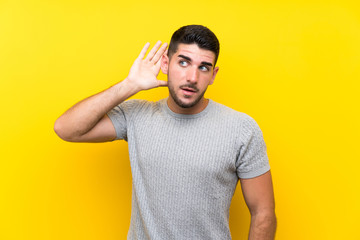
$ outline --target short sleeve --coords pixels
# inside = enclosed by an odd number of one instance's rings
[[[127,141],[127,127],[125,113],[123,109],[121,104],[119,104],[107,113],[108,116],[112,122],[113,125],[115,129],[116,133],[117,136],[115,140],[123,139]]]
[[[136,100],[137,99],[133,99],[121,103],[108,112],[107,114],[110,119],[111,120],[116,132],[117,136],[115,140],[122,139],[126,141],[127,141],[127,130],[128,122],[133,113],[136,108],[136,107],[140,101]]]
[[[253,178],[263,174],[270,170],[269,160],[268,159],[266,146],[261,129],[260,128],[254,119],[247,115],[242,123],[240,137],[241,135],[240,145],[240,152],[236,161],[237,174],[239,178]]]

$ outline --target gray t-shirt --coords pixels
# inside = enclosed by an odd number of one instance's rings
[[[127,240],[144,239],[158,240],[179,239],[231,239],[229,227],[229,207],[239,178],[253,178],[270,170],[266,149],[261,130],[255,121],[249,116],[244,113],[238,112],[211,100],[206,108],[198,114],[186,115],[174,113],[168,108],[166,98],[156,102],[151,102],[143,100],[128,100],[115,107],[108,114],[116,130],[117,139],[125,139],[128,143],[132,176],[132,208],[130,228],[128,234]]]

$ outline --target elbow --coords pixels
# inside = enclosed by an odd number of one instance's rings
[[[266,229],[276,229],[277,221],[275,213],[275,211],[272,211],[268,210],[270,211],[265,211],[257,213],[253,215],[252,216],[252,221],[256,222],[256,224],[259,228]]]
[[[63,140],[66,141],[70,142],[74,142],[74,139],[69,135],[65,129],[64,125],[62,123],[60,118],[56,120],[54,126],[54,131],[57,135],[59,137]]]

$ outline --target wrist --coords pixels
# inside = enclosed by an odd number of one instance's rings
[[[130,80],[127,78],[124,79],[124,80],[119,83],[120,87],[127,90],[132,93],[132,95],[137,93],[138,92],[142,90],[140,86],[138,86],[135,82]]]
[[[118,102],[121,102],[125,100],[135,94],[141,90],[137,85],[125,78],[124,80],[112,86],[111,89],[113,93],[113,96],[117,99],[114,101]]]

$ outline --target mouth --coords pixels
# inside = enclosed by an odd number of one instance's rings
[[[197,91],[198,93],[198,89],[193,87],[183,86],[184,87],[180,87],[180,88],[185,95],[192,95],[196,93]]]

